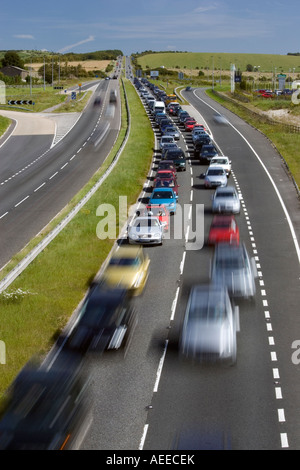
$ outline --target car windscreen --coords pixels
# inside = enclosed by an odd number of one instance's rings
[[[136,229],[148,227],[158,227],[159,225],[159,223],[157,219],[148,217],[150,218],[146,219],[144,219],[136,220],[133,225]]]
[[[226,317],[226,305],[225,298],[216,294],[215,295],[203,296],[197,296],[197,301],[192,303],[190,307],[189,314],[189,319],[194,320],[206,322],[215,322],[223,321]]]
[[[211,159],[211,164],[217,164],[224,165],[222,164],[226,165],[227,163],[227,161],[223,159],[213,159],[212,161]]]
[[[152,199],[173,199],[173,195],[172,191],[155,191],[153,194]]]
[[[217,176],[224,175],[224,171],[221,169],[210,169],[207,171],[207,175],[210,176]]]
[[[120,266],[124,267],[129,266],[139,266],[141,262],[142,261],[138,258],[140,257],[123,257],[117,258],[119,257],[112,257],[109,263],[110,266]]]
[[[234,192],[224,192],[220,191],[215,193],[215,197],[226,198],[236,198],[236,196]]]

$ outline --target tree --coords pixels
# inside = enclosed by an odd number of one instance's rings
[[[8,66],[14,66],[22,68],[24,67],[24,63],[18,54],[14,51],[7,51],[4,56],[2,60],[2,65],[3,67]]]

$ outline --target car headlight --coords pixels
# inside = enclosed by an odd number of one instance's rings
[[[130,233],[131,238],[134,239],[138,239],[138,235],[137,234],[133,232],[134,233]]]
[[[161,234],[159,233],[155,233],[154,235],[153,233],[153,238],[157,239],[161,238]]]

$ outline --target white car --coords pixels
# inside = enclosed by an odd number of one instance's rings
[[[220,167],[221,167],[225,170],[227,177],[229,177],[231,173],[231,161],[227,156],[219,155],[220,156],[216,156],[211,159],[209,167],[215,166]]]
[[[150,215],[146,216],[136,217],[133,221],[128,228],[128,240],[129,244],[137,244],[144,245],[153,244],[157,245],[163,243],[164,233],[164,227],[159,218]]]

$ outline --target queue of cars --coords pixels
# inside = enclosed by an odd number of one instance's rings
[[[0,450],[55,450],[76,448],[90,413],[89,394],[89,381],[83,372],[83,358],[90,353],[102,354],[107,350],[118,350],[128,345],[137,322],[137,316],[132,298],[143,293],[149,275],[150,259],[143,245],[162,245],[165,231],[169,229],[171,213],[175,213],[180,189],[177,180],[177,171],[186,171],[186,157],[184,152],[176,143],[179,139],[178,125],[193,136],[194,158],[199,158],[200,152],[205,145],[216,148],[205,128],[160,90],[148,83],[152,95],[136,80],[136,85],[149,109],[154,123],[160,131],[161,144],[164,136],[170,136],[173,140],[161,146],[161,156],[149,201],[141,213],[134,217],[128,228],[128,242],[113,249],[105,264],[97,281],[92,284],[80,307],[75,321],[66,335],[62,335],[59,342],[62,346],[62,360],[52,367],[33,365],[26,367],[12,384],[0,420]],[[240,242],[240,233],[234,215],[240,213],[240,202],[235,187],[226,185],[231,173],[231,163],[228,157],[212,152],[210,157],[201,156],[202,162],[210,163],[204,178],[206,187],[215,189],[212,204],[213,219],[207,243],[215,247],[211,270],[211,284],[192,286],[187,304],[180,336],[179,347],[181,356],[200,361],[235,363],[237,354],[237,333],[239,329],[239,310],[232,300],[238,298],[255,298],[256,263],[249,256],[244,244]],[[223,183],[212,183],[209,167],[213,172],[222,170]]]
[[[174,127],[191,136],[193,147],[193,158],[201,164],[207,165],[207,169],[200,176],[203,180],[203,187],[214,190],[212,197],[212,211],[213,217],[207,241],[209,245],[214,247],[214,252],[211,263],[210,282],[206,285],[195,285],[191,289],[185,312],[179,340],[179,350],[182,357],[202,362],[211,361],[224,363],[232,365],[236,362],[237,352],[237,334],[240,328],[239,319],[239,307],[235,302],[240,299],[254,299],[256,291],[255,280],[257,276],[256,266],[253,258],[250,258],[244,243],[240,241],[240,232],[235,216],[239,214],[241,208],[239,196],[234,186],[229,184],[229,179],[232,171],[230,158],[222,155],[207,129],[193,117],[176,102],[169,101],[166,105],[165,111],[158,114],[151,112],[156,126],[160,132],[160,139],[161,159],[154,182],[154,186],[149,201],[149,207],[158,200],[162,201],[170,211],[175,213],[174,206],[169,206],[167,200],[156,185],[162,186],[159,174],[162,167],[170,173],[171,169],[168,162],[174,162],[175,170],[186,169],[186,160],[183,150],[174,142],[164,143],[166,135],[175,135]],[[153,86],[143,78],[143,85],[137,79],[136,84],[137,88],[146,86],[153,90]],[[181,154],[185,162],[182,166],[171,157]],[[175,173],[173,178],[164,180],[169,189],[175,184]],[[172,203],[176,205],[176,198],[172,196]],[[167,134],[171,128],[173,133]],[[164,99],[160,93],[159,99]],[[168,191],[165,186],[164,192]]]

